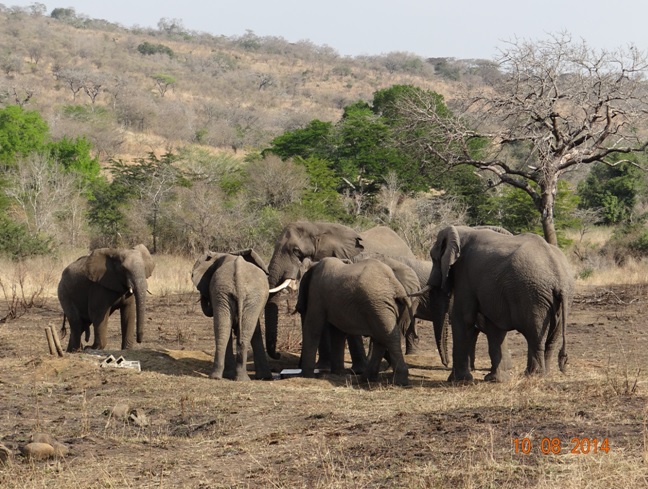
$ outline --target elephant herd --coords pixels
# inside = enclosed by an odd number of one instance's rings
[[[561,251],[534,234],[513,235],[502,228],[450,226],[440,231],[430,252],[431,261],[417,259],[406,244],[392,229],[380,226],[361,233],[340,224],[317,222],[296,222],[285,227],[278,238],[268,267],[253,249],[227,253],[207,252],[195,262],[191,278],[199,293],[202,312],[214,321],[215,353],[211,377],[249,380],[246,364],[251,345],[257,379],[273,378],[267,357],[278,358],[277,345],[280,290],[299,283],[296,311],[302,319],[302,349],[300,363],[303,376],[313,376],[316,367],[330,369],[332,373],[344,373],[344,345],[348,344],[354,371],[369,380],[376,379],[382,358],[389,360],[396,385],[408,385],[408,370],[401,344],[405,337],[406,353],[414,353],[419,345],[415,319],[431,321],[442,363],[449,365],[447,349],[448,323],[452,331],[452,368],[448,381],[473,380],[475,342],[480,331],[487,337],[491,368],[484,380],[503,381],[508,377],[511,365],[505,334],[513,329],[521,333],[528,343],[527,374],[542,374],[549,370],[549,360],[562,338],[557,364],[563,372],[566,364],[565,332],[575,284],[566,258]],[[131,348],[135,331],[137,342],[143,341],[147,284],[155,266],[146,246],[139,245],[130,250],[101,248],[77,260],[64,269],[58,289],[59,300],[70,327],[68,351],[80,350],[83,333],[88,343],[91,323],[94,327],[93,349],[105,349],[108,316],[120,308],[122,332],[122,349]],[[371,338],[368,359],[362,337]],[[265,317],[265,347],[260,318]]]

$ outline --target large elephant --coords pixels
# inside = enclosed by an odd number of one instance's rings
[[[269,295],[266,265],[258,254],[251,249],[228,253],[207,252],[195,262],[192,272],[192,281],[200,293],[201,305],[204,315],[213,318],[215,349],[213,368],[210,376],[217,379],[230,378],[237,380],[250,380],[246,367],[248,350],[251,344],[253,350],[256,376],[262,379],[272,378],[264,347],[260,323],[260,317]],[[234,358],[232,335],[236,335],[236,359]]]
[[[304,260],[318,261],[326,257],[335,257],[343,259],[350,259],[364,251],[381,253],[391,256],[407,256],[413,258],[414,256],[407,244],[392,230],[381,225],[360,233],[346,226],[334,223],[302,221],[290,224],[284,228],[276,242],[273,254],[269,264],[269,287],[278,288],[297,279]],[[265,311],[266,329],[266,345],[269,356],[278,358],[276,348],[278,317],[278,297],[272,294]],[[352,356],[357,356],[352,349]]]
[[[330,257],[321,260],[308,270],[301,279],[296,309],[302,316],[302,353],[301,364],[303,376],[313,376],[316,354],[322,333],[327,329],[331,331],[331,371],[338,374],[344,370],[343,356],[345,335],[368,336],[372,339],[373,345],[365,377],[371,381],[377,378],[381,359],[387,350],[394,373],[394,384],[408,385],[408,371],[401,348],[401,338],[411,323],[412,306],[407,292],[390,267],[374,258],[353,263]]]
[[[67,350],[69,352],[80,350],[82,334],[86,333],[86,342],[88,341],[90,324],[94,325],[94,342],[91,349],[104,349],[107,345],[107,328],[109,316],[116,310],[120,309],[122,338],[122,349],[132,348],[135,335],[138,343],[142,342],[144,336],[146,317],[146,308],[147,280],[153,272],[155,264],[147,248],[141,244],[131,249],[100,248],[68,265],[63,271],[58,287],[58,297],[64,313],[62,331],[64,335],[66,317],[70,325],[70,334]]]
[[[487,334],[492,369],[484,380],[500,381],[505,378],[506,353],[502,348],[508,330],[517,330],[525,337],[528,347],[527,374],[548,372],[550,358],[561,333],[562,347],[558,356],[559,367],[563,372],[567,359],[565,348],[565,329],[573,297],[574,280],[566,257],[557,247],[548,244],[535,234],[507,235],[488,229],[477,229],[461,226],[449,226],[439,233],[430,253],[433,265],[428,284],[436,294],[452,296],[451,303],[445,300],[437,305],[442,309],[450,304],[449,314],[453,337],[453,363],[449,381],[472,380],[469,363],[470,355],[478,330],[476,325]]]

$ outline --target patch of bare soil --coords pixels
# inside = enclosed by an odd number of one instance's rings
[[[478,341],[476,382],[457,386],[446,382],[449,371],[440,364],[428,322],[420,325],[422,352],[408,357],[412,387],[391,387],[387,370],[380,384],[362,384],[353,375],[240,383],[208,379],[214,347],[211,319],[202,316],[193,294],[153,298],[149,312],[150,319],[144,343],[131,351],[106,350],[102,355],[76,354],[56,358],[49,355],[44,330],[48,325],[60,328],[61,312],[54,298],[42,309],[32,309],[19,319],[0,325],[0,441],[12,456],[0,466],[0,488],[63,487],[187,487],[203,489],[225,487],[563,487],[635,487],[648,485],[647,404],[648,327],[646,323],[648,289],[644,286],[583,289],[575,301],[568,331],[569,374],[552,373],[543,379],[525,379],[526,344],[519,333],[509,334],[515,372],[512,381],[498,385],[482,382],[489,364],[484,337]],[[296,316],[284,315],[280,341],[282,359],[271,362],[275,371],[298,364],[300,331]],[[29,461],[18,451],[38,432],[49,434],[70,449],[65,457]],[[100,360],[109,354],[140,362],[142,371],[99,367]],[[110,345],[120,345],[118,320],[112,317]]]

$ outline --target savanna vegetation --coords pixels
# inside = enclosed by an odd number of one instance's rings
[[[0,439],[13,449],[34,431],[49,430],[71,445],[74,457],[52,465],[0,464],[0,482],[8,487],[41,487],[53,480],[62,487],[276,487],[556,487],[633,487],[646,482],[645,383],[645,328],[638,317],[644,304],[648,246],[645,53],[638,49],[598,52],[564,34],[504,45],[497,61],[423,57],[401,52],[349,58],[327,47],[249,33],[228,37],[187,30],[180,19],[161,18],[156,29],[125,27],[69,9],[35,3],[26,8],[0,5],[0,372],[0,389],[7,393],[0,418]],[[384,223],[398,232],[421,258],[427,256],[437,229],[444,224],[500,225],[514,232],[535,232],[562,247],[578,275],[580,288],[569,338],[574,369],[568,376],[529,381],[517,378],[509,385],[448,386],[434,350],[411,359],[415,387],[402,391],[383,384],[349,389],[355,380],[294,380],[204,389],[213,340],[208,319],[200,315],[189,273],[196,255],[206,249],[225,251],[253,247],[267,259],[281,227],[300,218],[336,221],[361,229]],[[142,374],[101,371],[83,355],[50,360],[40,342],[43,324],[61,324],[55,288],[63,268],[90,248],[144,244],[154,253],[157,267],[150,282],[154,314],[152,337],[132,354],[142,361]],[[567,437],[611,439],[609,458],[540,453],[541,437]],[[299,350],[299,328],[294,316],[283,316],[282,359],[273,368],[295,365]],[[147,413],[152,423],[141,426],[112,413],[121,400]],[[520,457],[512,443],[529,437],[536,444],[529,457]],[[517,367],[524,364],[523,348],[511,340]]]

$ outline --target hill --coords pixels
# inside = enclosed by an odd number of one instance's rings
[[[433,90],[451,99],[456,79],[472,71],[479,75],[472,82],[493,69],[491,63],[437,58],[425,60],[412,54],[395,52],[379,56],[343,57],[330,48],[306,42],[290,43],[279,37],[258,37],[252,31],[236,38],[184,31],[173,24],[161,24],[159,29],[127,28],[101,20],[91,19],[70,9],[56,8],[50,14],[31,8],[0,8],[0,61],[0,101],[1,105],[18,104],[41,113],[50,126],[53,138],[86,135],[103,161],[116,156],[137,157],[154,150],[166,151],[190,144],[199,144],[214,150],[236,151],[264,147],[273,137],[317,119],[324,121],[337,121],[343,107],[357,100],[369,100],[375,91],[397,84],[410,84]]]

